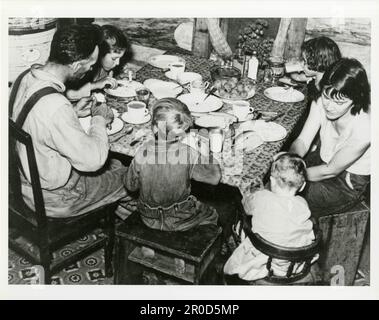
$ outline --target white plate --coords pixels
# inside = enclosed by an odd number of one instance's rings
[[[124,124],[122,120],[118,118],[114,118],[114,120],[112,123],[112,128],[111,130],[107,129],[107,133],[108,135],[112,135],[122,130]],[[79,121],[84,131],[85,131],[87,134],[90,127],[91,121],[92,116],[86,116],[88,117],[80,118],[79,117]]]
[[[130,82],[127,80],[118,80],[117,82],[123,85],[114,89],[106,89],[104,90],[107,94],[115,97],[126,98],[132,97],[136,96],[136,90],[142,87],[143,87],[142,83],[136,81],[132,81]]]
[[[177,83],[164,81],[156,79],[149,79],[144,82],[144,86],[150,90],[155,97],[155,98],[159,99],[168,97],[172,97],[174,98],[178,96],[183,90],[183,88]]]
[[[169,64],[181,61],[184,59],[177,56],[169,55],[157,55],[149,58],[148,63],[153,66],[162,69],[167,69],[169,66]]]
[[[246,151],[244,152],[250,152],[264,143],[264,141],[259,134],[260,133],[254,132],[248,132],[238,135],[238,136],[235,140],[235,145],[234,145],[236,150],[240,150],[242,149]]]
[[[149,114],[146,115],[142,120],[138,121],[131,119],[127,111],[121,115],[121,119],[126,122],[130,124],[142,124],[146,123],[151,120],[151,115]]]
[[[299,102],[304,100],[304,96],[300,91],[296,90],[291,87],[290,88],[278,87],[272,87],[265,90],[264,93],[265,96],[273,100],[281,102],[292,103]]]
[[[287,130],[282,126],[274,122],[266,122],[263,120],[253,120],[245,122],[240,125],[239,129],[245,131],[251,130],[257,132],[260,136],[265,142],[271,142],[278,141],[284,139],[287,135]]]
[[[216,97],[211,95],[204,101],[206,94],[196,95],[190,93],[188,94],[184,94],[178,97],[179,100],[186,104],[190,111],[193,112],[210,112],[218,110],[222,107],[223,103],[222,100]]]
[[[166,77],[170,79],[178,82],[183,85],[185,85],[190,83],[193,81],[198,80],[202,80],[202,76],[200,74],[193,72],[184,72],[177,75],[176,75],[171,71],[167,71],[165,74]]]
[[[221,128],[225,128],[229,124],[226,118],[222,117],[223,116],[208,115],[204,115],[200,117],[195,119],[195,124],[201,127],[207,128],[216,127]]]

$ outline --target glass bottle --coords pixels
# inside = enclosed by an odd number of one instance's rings
[[[244,58],[244,60],[242,72],[242,77],[244,78],[248,76],[249,64],[249,62],[252,57],[253,56],[251,52],[247,51],[245,51]]]
[[[243,53],[241,44],[239,43],[237,46],[237,47],[233,56],[233,61],[232,59],[233,67],[237,68],[242,74],[243,64]]]
[[[259,63],[258,59],[256,55],[256,51],[254,51],[249,61],[248,74],[247,73],[248,78],[249,78],[255,81],[257,80],[258,69]]]

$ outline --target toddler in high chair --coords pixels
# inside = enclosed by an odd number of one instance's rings
[[[271,243],[285,247],[302,247],[311,244],[314,239],[313,224],[310,219],[311,215],[307,202],[301,197],[296,194],[305,187],[305,178],[306,166],[303,160],[297,155],[288,153],[279,153],[272,164],[270,178],[271,190],[263,190],[244,196],[243,203],[246,214],[251,216],[252,231]],[[266,267],[268,256],[256,249],[247,237],[242,234],[242,241],[229,258],[224,267],[224,273],[230,275],[237,274],[239,278],[249,281],[265,278],[269,273]],[[272,259],[272,270],[276,276],[285,276],[290,264],[287,260]],[[297,264],[294,269],[295,273],[302,270],[304,264]]]

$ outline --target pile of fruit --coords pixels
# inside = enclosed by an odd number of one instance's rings
[[[217,90],[217,95],[222,98],[229,99],[235,99],[233,100],[241,99],[245,99],[250,97],[254,95],[255,91],[255,82],[247,78],[244,78],[240,80],[234,77],[228,79],[220,79],[215,81],[213,85]]]
[[[264,19],[257,19],[256,21],[248,26],[243,28],[239,35],[238,40],[238,46],[242,47],[245,52],[251,52],[255,51],[261,66],[264,67],[268,64],[267,60],[270,57],[274,41],[274,39],[270,38],[265,38],[264,35],[265,31],[268,27],[268,22]]]

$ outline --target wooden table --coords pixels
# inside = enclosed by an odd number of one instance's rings
[[[258,110],[283,112],[283,116],[274,121],[286,128],[288,133],[286,138],[280,141],[275,142],[265,143],[249,153],[241,151],[233,153],[227,144],[232,142],[226,139],[223,153],[218,155],[222,172],[222,178],[221,183],[236,187],[240,190],[241,194],[254,191],[262,187],[266,175],[269,171],[272,161],[273,156],[280,151],[283,147],[291,138],[291,134],[300,123],[306,112],[306,101],[295,103],[283,103],[274,101],[264,96],[263,91],[270,86],[258,82],[256,90],[256,94],[249,101],[251,106]],[[136,125],[132,133],[125,136],[126,127],[120,132],[110,137],[111,147],[111,151],[118,152],[133,157],[140,144],[137,144],[132,147],[130,143],[140,135],[145,134],[149,137],[153,137],[150,128],[151,122],[141,125]],[[186,59],[186,71],[190,71],[200,73],[203,77],[204,81],[210,81],[210,68],[214,66],[214,62],[206,59],[183,53],[177,55]],[[136,80],[143,83],[147,79],[154,78],[169,81],[165,76],[162,70],[146,64],[136,75]],[[109,100],[108,102],[111,106],[120,111],[124,111],[125,103]],[[224,106],[220,111],[226,111],[227,107]],[[300,90],[305,92],[305,87]]]

